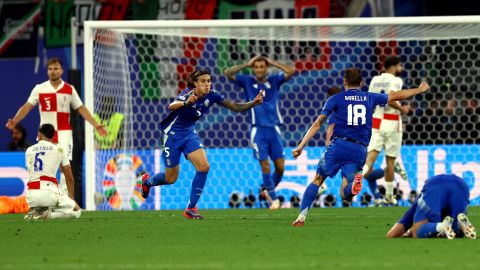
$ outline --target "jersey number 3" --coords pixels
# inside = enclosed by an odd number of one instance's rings
[[[366,109],[365,105],[360,104],[356,104],[354,105],[350,104],[349,103],[348,108],[347,124],[356,126],[359,125],[364,125],[366,122]]]

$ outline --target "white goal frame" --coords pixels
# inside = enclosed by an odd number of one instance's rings
[[[98,29],[108,29],[117,30],[123,32],[134,32],[135,29],[148,29],[158,31],[158,29],[179,28],[232,28],[281,27],[314,26],[322,27],[341,26],[345,27],[354,26],[384,26],[407,25],[435,25],[436,29],[440,31],[442,25],[463,24],[480,24],[480,16],[438,16],[436,17],[399,17],[377,18],[343,18],[321,19],[279,19],[257,20],[253,19],[247,20],[166,20],[144,21],[85,21],[83,25],[84,27],[84,94],[85,106],[93,113],[94,102],[93,83],[93,53],[94,31]],[[94,130],[91,125],[85,125],[85,172],[84,176],[85,182],[85,205],[86,210],[95,210],[94,198],[95,188],[95,155]],[[394,40],[401,40],[398,37]],[[268,40],[269,36],[264,38]]]

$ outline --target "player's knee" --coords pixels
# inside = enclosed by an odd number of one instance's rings
[[[205,163],[203,163],[198,166],[197,171],[202,172],[208,172],[210,168],[210,164],[207,162]]]
[[[165,177],[165,181],[170,184],[172,184],[176,182],[178,178],[178,173],[174,173],[172,174],[166,174]]]
[[[262,173],[266,174],[270,174],[270,164],[267,159],[267,162],[263,161],[260,162],[262,171]]]

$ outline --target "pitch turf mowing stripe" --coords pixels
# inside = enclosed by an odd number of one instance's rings
[[[385,234],[406,209],[402,208],[347,208],[326,209],[312,208],[305,227],[297,228],[289,226],[298,213],[298,209],[286,209],[271,211],[265,209],[200,211],[206,220],[186,220],[181,215],[181,211],[134,211],[112,212],[84,212],[80,220],[55,220],[32,222],[25,222],[22,215],[0,215],[1,253],[0,269],[237,269],[435,269],[480,269],[480,263],[476,258],[480,242],[466,239],[456,239],[452,241],[444,239],[416,240],[410,239],[386,239]],[[480,207],[470,207],[469,216],[474,225],[480,226]]]

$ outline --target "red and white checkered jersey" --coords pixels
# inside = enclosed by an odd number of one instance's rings
[[[384,130],[401,130],[400,118],[401,112],[398,110],[391,107],[388,104],[384,106],[377,106],[374,110],[372,128],[378,128]],[[383,73],[378,76],[374,76],[369,86],[369,92],[389,94],[395,92],[400,91],[403,85],[403,81],[399,78],[389,73]],[[387,120],[380,123],[379,120]]]
[[[46,176],[54,178],[56,177],[57,171],[60,165],[65,166],[70,164],[69,160],[66,154],[61,147],[48,141],[42,140],[36,144],[29,147],[26,151],[25,161],[28,171],[28,182],[34,180],[38,180],[42,176]]]
[[[30,104],[35,105],[39,104],[39,108],[41,123],[42,124],[48,123],[53,125],[56,131],[60,133],[63,132],[68,133],[71,137],[70,114],[70,108],[77,109],[83,105],[81,100],[77,92],[73,86],[62,81],[58,88],[54,89],[49,80],[43,83],[36,85],[32,91],[28,101]],[[53,142],[58,142],[58,134],[56,132]]]

